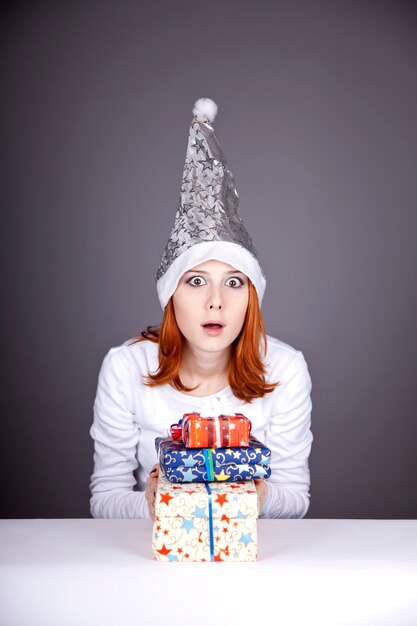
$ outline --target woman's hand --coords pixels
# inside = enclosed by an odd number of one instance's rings
[[[267,494],[268,488],[267,484],[263,478],[257,478],[259,479],[254,479],[254,481],[257,493],[258,499],[258,512],[260,512],[262,508],[266,494]]]
[[[153,520],[155,519],[155,503],[157,486],[157,482],[159,474],[159,464],[155,464],[153,468],[150,473],[149,478],[147,479],[145,495],[148,505],[150,514]]]

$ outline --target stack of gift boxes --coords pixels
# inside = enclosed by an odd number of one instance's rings
[[[254,561],[257,557],[257,531],[258,501],[254,478],[268,478],[270,474],[270,450],[250,434],[251,426],[250,420],[241,414],[231,416],[203,417],[198,413],[185,414],[180,423],[171,427],[171,437],[157,438],[155,442],[160,464],[160,471],[155,503],[155,516],[152,547],[155,558],[162,561]]]

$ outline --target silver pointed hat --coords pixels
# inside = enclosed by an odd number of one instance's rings
[[[212,125],[217,112],[217,105],[209,98],[201,98],[195,103],[189,135],[179,204],[171,234],[164,251],[156,276],[158,294],[162,308],[166,306],[184,272],[207,260],[216,259],[229,264],[246,274],[254,284],[261,304],[266,284],[264,273],[259,263],[253,242],[243,223],[239,213],[239,198],[233,176],[227,163]]]

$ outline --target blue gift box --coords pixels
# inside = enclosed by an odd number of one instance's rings
[[[156,438],[155,443],[160,465],[167,479],[171,482],[181,483],[186,482],[202,482],[225,481],[234,482],[259,478],[269,478],[271,473],[270,466],[270,450],[254,437],[250,437],[249,447],[217,448],[208,448],[196,449],[186,448],[182,441],[169,438]]]

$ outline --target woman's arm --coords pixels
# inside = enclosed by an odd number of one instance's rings
[[[267,428],[266,439],[266,444],[271,450],[271,477],[266,483],[268,488],[262,508],[260,517],[268,518],[302,518],[306,513],[309,506],[309,496],[310,478],[308,462],[313,437],[310,429],[311,419],[311,381],[305,360],[301,352],[298,352],[288,366],[282,386],[277,389],[277,399],[276,406]]]
[[[96,396],[94,404],[94,419],[90,434],[94,441],[94,471],[91,477],[90,489],[92,494],[90,504],[91,515],[96,518],[151,518],[144,492],[132,491],[136,482],[133,473],[138,466],[136,454],[140,433],[138,426],[134,419],[132,395],[133,385],[133,376],[120,357],[116,349],[111,349],[105,357],[100,371]]]

